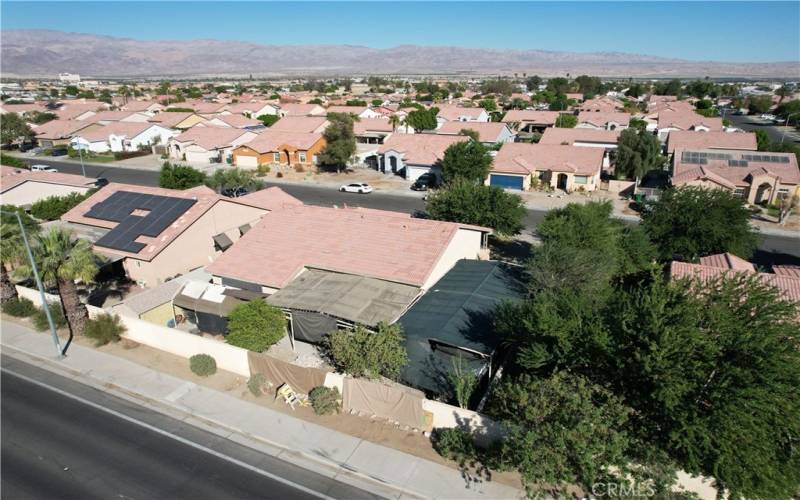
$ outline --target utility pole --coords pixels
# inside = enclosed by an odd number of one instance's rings
[[[788,128],[788,125],[790,117],[796,115],[800,114],[800,112],[796,112],[794,113],[788,114],[785,123],[785,128]],[[780,143],[783,144],[786,135],[786,131],[784,128]]]
[[[42,307],[45,313],[51,332],[56,351],[56,359],[62,359],[63,355],[56,329],[49,307],[46,297],[44,288],[29,244],[24,226],[19,212],[13,212],[16,217],[20,228],[25,248],[38,289],[39,289]],[[2,213],[11,214],[12,212],[4,211]]]

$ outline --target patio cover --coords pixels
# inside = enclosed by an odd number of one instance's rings
[[[206,313],[215,315],[221,317],[225,317],[237,306],[244,301],[224,294],[226,287],[219,285],[193,281],[186,284],[179,294],[173,300],[174,305],[200,313]]]
[[[409,361],[401,377],[405,383],[441,395],[449,391],[445,375],[452,370],[453,355],[461,355],[465,368],[479,371],[483,369],[499,344],[501,339],[496,336],[491,325],[493,311],[501,302],[519,300],[524,296],[525,289],[521,281],[521,268],[493,261],[461,260],[404,314],[398,321],[404,331]]]
[[[396,320],[409,306],[421,291],[418,287],[360,276],[315,269],[311,269],[302,273],[288,285],[266,299],[271,305],[282,308],[320,313],[374,328],[380,322],[390,323]]]

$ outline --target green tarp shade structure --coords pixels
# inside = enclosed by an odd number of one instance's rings
[[[522,268],[493,261],[461,260],[406,312],[398,321],[403,328],[409,361],[401,377],[405,383],[437,395],[450,393],[446,376],[452,369],[453,355],[462,356],[464,368],[480,372],[488,366],[490,357],[501,341],[491,329],[491,316],[497,305],[504,301],[519,301],[524,295],[525,289],[521,279]]]

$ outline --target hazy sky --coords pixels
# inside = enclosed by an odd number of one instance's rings
[[[800,59],[800,1],[776,2],[525,2],[292,2],[22,2],[2,0],[2,29],[41,28],[144,39],[182,39],[205,38],[246,41],[269,44],[349,44],[383,48],[404,44],[465,46],[470,47],[559,50],[583,52],[606,51],[628,52],[694,60],[757,62],[766,61],[795,61]]]

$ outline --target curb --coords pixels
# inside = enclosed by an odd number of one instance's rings
[[[116,384],[95,379],[89,374],[60,365],[52,359],[28,352],[14,346],[0,343],[5,354],[20,360],[19,355],[38,361],[37,366],[46,370],[63,376],[68,375],[71,380],[79,381],[85,385],[121,398],[172,418],[176,418],[176,414],[184,416],[180,420],[187,424],[196,426],[227,439],[233,434],[281,450],[277,453],[272,453],[250,446],[241,440],[235,442],[258,452],[267,454],[308,471],[320,474],[317,470],[307,468],[309,464],[299,461],[298,457],[332,470],[333,474],[329,478],[341,480],[340,476],[345,477],[354,476],[358,479],[365,481],[371,486],[378,485],[398,492],[394,498],[407,497],[428,498],[419,493],[355,470],[343,464],[324,459],[242,431],[217,420],[193,413],[180,406],[149,397],[129,390]],[[364,485],[348,481],[341,481],[363,489]],[[371,489],[365,491],[379,494]],[[220,434],[221,429],[226,435]],[[15,351],[16,355],[8,351]]]

